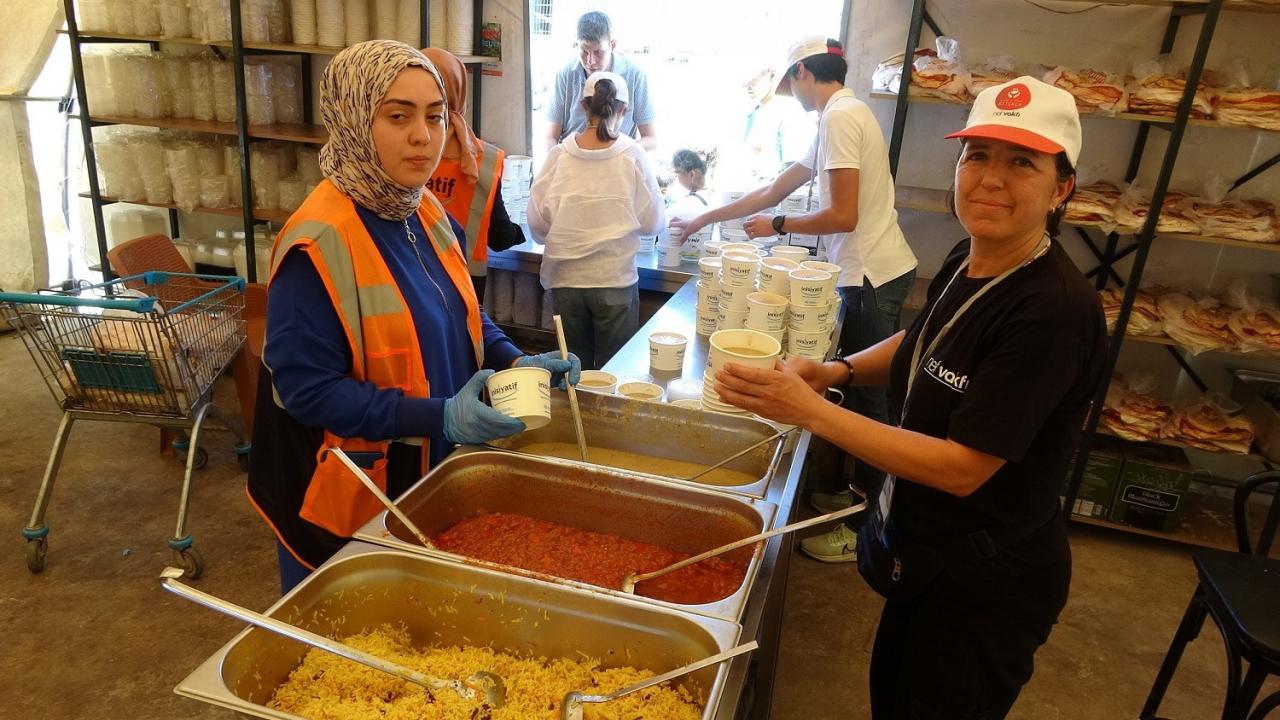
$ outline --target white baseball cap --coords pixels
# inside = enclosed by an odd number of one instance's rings
[[[629,103],[629,93],[627,84],[624,78],[620,75],[616,73],[608,71],[598,71],[591,74],[587,79],[584,85],[582,96],[584,98],[589,98],[593,96],[596,83],[602,79],[608,79],[614,84],[616,92],[615,98],[619,101],[625,103]]]
[[[1003,84],[988,88],[980,93],[975,100],[964,129],[946,136],[950,138],[986,138],[1004,141],[1042,152],[1054,154],[1065,152],[1072,167],[1076,167],[1082,143],[1079,113],[1073,96],[1065,90],[1048,84],[1029,76],[1022,76]]]
[[[775,90],[776,94],[787,96],[791,95],[790,86],[790,69],[797,63],[810,57],[828,54],[833,54],[843,57],[844,52],[841,48],[828,46],[828,39],[821,35],[812,35],[801,39],[792,45],[789,49],[786,62],[783,66]]]

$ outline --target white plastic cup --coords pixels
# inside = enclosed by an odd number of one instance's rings
[[[746,312],[749,308],[748,296],[755,292],[753,286],[743,286],[721,285],[718,297],[718,309],[733,312]]]
[[[656,248],[659,254],[659,264],[663,267],[678,267],[681,263],[680,250],[679,246],[672,246],[664,244]]]
[[[752,330],[742,329],[729,329],[719,331],[711,336],[709,353],[710,371],[712,376],[719,372],[727,362],[733,362],[745,366],[766,369],[772,369],[782,349],[778,341],[766,334]]]
[[[826,306],[835,286],[835,276],[829,272],[800,268],[789,273],[789,296],[792,305],[813,307]]]
[[[667,227],[664,234],[664,241],[666,244],[679,246],[683,243],[685,232],[683,228],[675,227]]]
[[[725,243],[717,240],[711,240],[703,243],[703,255],[706,257],[719,257],[722,253],[722,248]]]
[[[747,310],[735,311],[720,309],[717,315],[717,330],[741,329],[745,327],[745,323],[748,311]]]
[[[798,264],[809,259],[809,252],[807,248],[799,246],[783,245],[775,245],[770,251],[771,256],[789,259]]]
[[[709,336],[718,330],[718,311],[705,311],[701,308],[697,310],[696,321],[696,331],[697,335],[705,337]]]
[[[750,293],[747,297],[748,307],[747,326],[751,328],[771,332],[776,332],[784,329],[787,322],[789,302],[787,296],[766,292],[757,292]]]
[[[718,283],[718,276],[722,267],[722,260],[718,257],[703,257],[698,260],[700,279],[701,282],[711,285]]]
[[[492,407],[505,415],[522,420],[530,430],[545,426],[550,422],[551,412],[550,387],[551,372],[543,368],[533,367],[517,367],[497,372],[488,378],[486,385]]]
[[[698,312],[714,315],[719,311],[719,298],[720,296],[718,286],[712,286],[704,287],[699,282],[698,291],[698,295],[696,308]]]
[[[803,261],[799,264],[801,268],[823,271],[831,273],[838,276],[842,269],[839,265],[824,261],[811,259]]]
[[[580,390],[605,394],[614,394],[619,379],[611,373],[599,370],[582,370],[579,381],[575,387]]]
[[[665,331],[660,331],[649,334],[649,356],[651,369],[666,372],[682,370],[688,342],[688,338],[680,333]]]
[[[629,381],[618,386],[617,394],[632,400],[658,402],[662,401],[664,394],[663,388],[655,383],[640,381]]]
[[[726,251],[721,255],[722,267],[721,283],[722,287],[726,286],[749,287],[753,285],[760,265],[760,257],[753,252],[733,251]]]
[[[743,240],[724,240],[724,244],[722,247],[722,252],[726,253],[734,251],[739,251],[753,253],[757,250],[761,249],[763,245],[745,240],[745,235]]]
[[[825,330],[814,332],[804,332],[791,330],[788,335],[787,348],[789,354],[816,360],[825,359],[830,337],[829,331]]]
[[[749,321],[746,328],[752,330],[768,335],[779,343],[781,347],[785,349],[787,345],[786,341],[788,332],[786,328],[776,331],[771,331],[763,330],[757,327],[752,327]]]
[[[757,278],[757,286],[762,291],[783,295],[789,295],[790,289],[789,273],[793,270],[798,269],[799,265],[794,261],[788,258],[772,257],[762,258]]]
[[[829,330],[829,321],[831,310],[830,305],[816,306],[800,306],[792,304],[789,309],[788,316],[788,328],[794,331],[805,332],[816,332]]]

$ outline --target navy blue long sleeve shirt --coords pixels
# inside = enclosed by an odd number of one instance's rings
[[[443,439],[443,413],[445,400],[453,396],[478,370],[466,324],[466,309],[460,294],[437,256],[416,214],[408,217],[422,260],[407,239],[403,222],[385,220],[357,206],[359,215],[404,296],[415,325],[430,386],[430,398],[407,398],[399,388],[383,388],[351,378],[352,358],[341,323],[318,272],[305,253],[295,249],[288,252],[270,285],[264,362],[271,371],[273,386],[291,417],[306,425],[325,428],[338,436],[382,440],[420,436],[440,441],[432,443],[432,462],[438,461],[452,448]],[[504,370],[523,354],[482,312],[485,367]],[[458,242],[465,242],[464,230],[450,217]]]

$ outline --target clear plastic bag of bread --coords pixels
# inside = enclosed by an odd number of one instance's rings
[[[1220,393],[1210,393],[1198,401],[1179,408],[1170,418],[1161,434],[1163,438],[1206,451],[1245,454],[1249,453],[1254,437],[1254,428],[1251,421],[1241,413],[1242,406],[1227,396]]]
[[[1252,290],[1245,280],[1237,280],[1230,286],[1226,296],[1227,303],[1234,309],[1228,321],[1228,327],[1237,340],[1236,350],[1241,352],[1280,355],[1280,308],[1273,299]]]
[[[1130,112],[1171,117],[1175,115],[1186,88],[1186,71],[1168,55],[1156,59],[1140,61],[1134,65],[1132,81],[1128,88]],[[1211,91],[1202,77],[1193,97],[1190,117],[1204,119],[1212,116]]]
[[[1107,180],[1110,175],[1110,167],[1100,164],[1091,165],[1083,164],[1077,167],[1076,188],[1069,202],[1063,220],[1068,223],[1085,226],[1098,227],[1108,233],[1116,229],[1115,208],[1121,196],[1118,184]]]
[[[1182,293],[1170,292],[1159,297],[1157,301],[1165,334],[1193,355],[1216,350],[1228,350],[1235,347],[1236,339],[1229,326],[1232,309],[1213,297],[1193,298]]]
[[[955,38],[940,37],[935,41],[936,53],[928,55],[917,54],[912,67],[911,91],[913,95],[934,97],[953,102],[967,103],[973,99],[968,92],[968,72],[963,65],[960,43]]]
[[[1083,114],[1099,114],[1109,117],[1128,110],[1128,93],[1125,79],[1122,75],[1100,67],[1072,68],[1057,66],[1046,72],[1042,77],[1045,82],[1068,91],[1075,99],[1078,110]]]
[[[984,90],[1010,81],[1022,75],[1017,69],[1013,56],[1007,55],[989,57],[981,64],[970,66],[967,70],[967,91],[971,97],[975,97]]]
[[[1197,234],[1201,229],[1191,212],[1191,197],[1188,193],[1172,188],[1166,190],[1156,228],[1158,233],[1174,233]],[[1150,209],[1151,191],[1138,180],[1129,184],[1123,191],[1114,211],[1116,225],[1130,232],[1137,232],[1144,226]]]
[[[1233,181],[1223,175],[1214,174],[1207,179],[1201,198],[1193,198],[1190,211],[1204,235],[1250,242],[1269,243],[1280,241],[1276,226],[1276,207],[1268,201],[1252,198],[1228,197]]]
[[[1237,56],[1211,75],[1209,82],[1214,88],[1211,98],[1214,119],[1225,124],[1255,127],[1280,132],[1280,82],[1280,68],[1272,66],[1266,74],[1253,71],[1246,59]]]

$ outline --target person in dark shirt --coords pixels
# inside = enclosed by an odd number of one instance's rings
[[[1081,142],[1078,112],[1069,93],[1025,76],[980,93],[960,137],[963,143],[955,174],[955,213],[972,237],[956,246],[930,287],[925,307],[909,328],[857,354],[823,363],[793,359],[767,372],[729,364],[716,378],[724,400],[780,422],[798,424],[891,474],[879,496],[871,499],[869,521],[846,543],[856,551],[861,575],[886,598],[869,669],[873,719],[1004,719],[1032,672],[1034,651],[1045,641],[1067,599],[1071,562],[1059,497],[1063,476],[1103,366],[1106,338],[1102,311],[1095,292],[1054,238],[1074,184]],[[833,385],[886,385],[897,427],[880,423],[825,401],[818,393]]]
[[[330,138],[320,152],[323,180],[283,227],[274,246],[268,286],[267,324],[248,482],[249,498],[276,534],[283,592],[343,546],[354,531],[383,508],[329,448],[342,448],[393,500],[461,443],[477,444],[523,431],[525,423],[494,410],[479,399],[486,379],[498,369],[537,365],[576,383],[580,362],[551,353],[526,357],[485,315],[472,288],[459,228],[424,186],[436,168],[450,123],[443,82],[433,64],[418,50],[398,42],[376,39],[340,51],[326,68],[320,84],[320,107]]]

